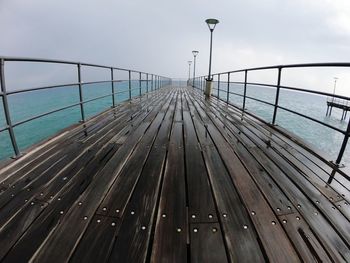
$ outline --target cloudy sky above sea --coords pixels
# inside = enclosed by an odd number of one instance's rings
[[[213,73],[251,67],[284,64],[318,62],[350,62],[350,0],[342,0],[182,0],[73,0],[50,1],[46,0],[0,0],[0,56],[12,56],[35,57],[77,61],[117,66],[155,73],[176,78],[186,78],[188,73],[187,61],[193,59],[191,52],[194,48],[200,52],[197,58],[197,75],[207,74],[209,50],[209,31],[204,19],[213,17],[221,20],[214,32],[213,55]],[[300,70],[286,73],[283,84],[332,92],[334,77],[338,77],[337,93],[350,95],[350,70],[340,69],[320,70]],[[262,76],[272,82],[276,79],[274,73],[270,77]]]

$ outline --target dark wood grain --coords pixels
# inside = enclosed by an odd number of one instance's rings
[[[183,111],[184,125],[184,136],[185,146],[186,166],[187,182],[188,194],[189,216],[189,221],[193,223],[196,222],[217,222],[217,215],[213,198],[211,187],[208,179],[208,175],[203,158],[200,145],[198,141],[190,113],[189,111]]]
[[[349,185],[339,174],[330,186],[325,183],[332,170],[328,163],[289,134],[266,124],[215,98],[204,99],[204,95],[192,88],[168,87],[125,102],[79,125],[75,125],[44,143],[30,149],[28,155],[0,168],[0,261],[6,262],[234,262],[350,262],[350,224]]]
[[[225,247],[219,223],[206,223],[202,224],[196,223],[198,224],[191,224],[189,229],[190,233],[190,244],[191,258],[191,262],[196,263],[200,263],[204,262],[211,263],[218,262],[223,263],[228,262],[227,255],[226,257]]]
[[[186,202],[185,171],[183,142],[182,123],[174,123],[172,130],[165,170],[164,179],[160,200],[157,223],[156,226],[151,258],[151,262],[187,262],[187,223]],[[175,116],[180,116],[180,114],[175,112]]]
[[[146,262],[148,249],[150,245],[150,239],[155,220],[156,209],[165,161],[168,143],[174,112],[176,98],[174,98],[169,107],[156,138],[152,146],[150,153],[141,173],[140,178],[133,192],[130,200],[123,215],[123,221],[111,254],[109,260],[111,262]]]

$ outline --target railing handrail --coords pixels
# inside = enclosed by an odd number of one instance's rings
[[[113,68],[114,70],[127,71],[131,71],[137,73],[148,74],[152,74],[152,73],[135,70],[130,69],[104,65],[98,64],[89,63],[64,60],[50,59],[39,58],[21,57],[0,56],[0,60],[3,59],[4,61],[19,62],[26,62],[43,63],[64,64],[72,65],[76,65],[80,64],[82,66],[93,67],[100,68],[109,69]],[[168,78],[167,77],[160,75],[156,75],[164,78]]]
[[[84,104],[100,99],[112,96],[112,107],[115,107],[115,100],[114,95],[129,92],[129,101],[133,96],[131,91],[140,90],[138,95],[142,95],[142,82],[146,82],[146,93],[163,87],[171,83],[171,79],[163,76],[145,72],[130,69],[87,63],[50,59],[15,57],[10,57],[0,56],[0,98],[2,98],[3,109],[5,117],[5,127],[0,127],[0,133],[4,131],[8,130],[13,150],[16,156],[21,156],[14,131],[14,127],[18,126],[54,113],[68,109],[73,107],[80,106],[81,117],[81,121],[85,122]],[[41,63],[64,64],[76,66],[77,74],[77,82],[71,83],[60,84],[22,89],[18,89],[10,91],[6,90],[5,71],[5,62],[28,62]],[[35,115],[23,120],[13,123],[11,116],[7,97],[14,94],[31,92],[41,90],[45,90],[55,88],[61,88],[66,87],[79,88],[79,102],[61,107]],[[101,81],[90,81],[86,82],[82,81],[81,72],[81,67],[87,67],[102,68],[110,71],[110,79]],[[106,94],[92,98],[84,99],[82,89],[83,85],[97,84],[100,83],[111,83],[111,93]],[[115,91],[115,82],[120,82],[122,81],[128,81],[128,85],[127,90],[119,91]],[[124,71],[128,73],[128,77],[124,80],[114,78],[114,70]],[[138,81],[139,84],[137,88],[131,88],[133,81]],[[136,78],[131,77],[134,73],[138,74]],[[152,87],[148,87],[150,83]]]
[[[334,101],[338,100],[347,103],[343,105],[348,105],[350,97],[330,93],[326,92],[302,88],[285,86],[281,85],[282,75],[283,69],[298,68],[336,67],[343,67],[350,68],[350,63],[344,62],[329,62],[325,63],[314,63],[292,64],[257,67],[235,70],[211,74],[212,77],[217,76],[217,80],[213,81],[218,83],[217,92],[213,93],[214,96],[223,101],[229,103],[229,94],[233,94],[235,93],[230,92],[230,83],[244,84],[244,94],[235,94],[243,97],[243,107],[236,106],[241,109],[243,114],[245,111],[245,102],[246,98],[265,103],[274,107],[273,117],[271,123],[264,121],[266,123],[270,125],[275,125],[277,110],[281,109],[293,114],[300,116],[343,134],[344,136],[337,158],[333,163],[334,168],[327,183],[331,183],[336,172],[338,172],[343,175],[346,179],[350,180],[339,168],[343,156],[350,137],[350,118],[345,130],[339,128],[310,116],[307,115],[282,106],[279,104],[280,90],[290,90],[312,94],[316,95],[327,96],[327,102],[329,97],[332,97]],[[246,95],[247,85],[257,85],[274,88],[276,89],[275,99],[274,103],[249,96]],[[247,77],[248,73],[252,71],[258,71],[260,70],[278,70],[278,72],[276,84],[253,82],[248,82]],[[192,82],[190,79],[189,83],[194,83],[194,88],[199,83],[200,89],[204,90],[205,80],[207,79],[207,75],[196,77]],[[244,81],[230,81],[230,75],[236,73],[244,73]],[[227,83],[227,90],[220,89],[220,82]],[[220,91],[226,92],[226,100],[220,98]],[[222,75],[227,75],[227,81],[223,80]],[[347,115],[343,113],[342,119]]]
[[[223,72],[211,74],[212,76],[215,75],[222,74],[220,75],[231,73],[235,73],[247,71],[252,71],[263,70],[283,68],[298,68],[317,67],[350,67],[350,63],[346,62],[326,62],[324,63],[308,63],[292,64],[270,65],[272,66],[256,67],[248,68],[236,70]]]

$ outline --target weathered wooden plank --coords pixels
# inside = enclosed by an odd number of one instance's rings
[[[287,180],[281,176],[285,169],[282,171],[269,161],[260,149],[248,147],[249,150],[265,168],[283,190],[283,191],[298,209],[309,223],[311,228],[314,228],[314,232],[318,232],[319,237],[321,237],[323,241],[322,242],[326,244],[328,250],[337,255],[337,258],[348,258],[348,253],[346,249],[346,246],[338,235],[332,230],[330,226],[323,218],[315,208],[300,191],[299,189],[295,188],[295,185],[291,183]],[[307,209],[301,212],[299,207],[306,207]],[[242,144],[246,142],[241,140]]]
[[[36,218],[31,218],[32,223],[28,229],[21,229],[22,233],[26,231],[18,241],[14,247],[10,250],[5,259],[6,261],[11,262],[29,261],[29,260],[38,248],[44,241],[49,233],[55,229],[60,222],[63,213],[64,214],[72,207],[78,198],[84,191],[91,182],[98,171],[103,168],[106,163],[119,147],[114,145],[113,149],[111,151],[108,146],[102,151],[100,155],[96,157],[97,160],[88,164],[81,172],[74,177],[75,184],[72,183],[68,185],[59,193],[59,197],[54,199],[48,207],[46,207],[45,211]],[[17,222],[12,220],[5,227],[17,227]],[[7,238],[7,242],[14,242],[19,238],[15,237],[12,239]],[[79,208],[80,203],[76,204]]]
[[[10,224],[0,227],[0,261],[6,255],[9,250],[14,244],[22,235],[24,230],[28,228],[28,227],[32,222],[33,218],[35,218],[41,213],[42,213],[47,204],[34,201],[27,203],[24,208],[18,212],[13,214],[13,217]]]
[[[315,234],[321,241],[328,253],[335,255],[331,258],[337,258],[340,262],[350,260],[350,252],[347,245],[326,219],[320,212],[305,196],[298,187],[289,180],[288,180],[280,175],[284,172],[273,163],[267,160],[263,153],[258,149],[250,149],[253,155],[264,167],[291,201],[298,211],[303,217]]]
[[[170,104],[169,100],[163,107],[162,109],[155,118],[143,137],[142,141],[138,147],[134,152],[130,159],[114,182],[108,193],[98,209],[97,213],[99,214],[113,216],[122,216],[126,205],[131,195],[140,175],[142,171],[143,166],[147,158],[154,140],[167,110]]]
[[[0,218],[1,225],[11,215],[6,211],[17,210],[23,205],[25,200],[29,200],[36,195],[40,199],[44,201],[48,201],[53,198],[55,193],[47,191],[61,188],[59,186],[63,186],[71,180],[69,179],[81,169],[81,165],[90,161],[104,144],[113,136],[113,132],[116,132],[123,127],[123,122],[115,127],[115,131],[111,130],[105,135],[100,138],[96,138],[97,140],[85,145],[86,148],[82,154],[72,162],[75,154],[79,154],[79,152],[69,152],[69,155],[65,157],[65,162],[61,162],[58,166],[54,166],[46,171],[39,177],[34,179],[33,182],[28,181],[23,181],[23,183],[27,183],[26,189],[22,189],[18,194],[5,198],[3,195],[1,199],[5,201],[11,197],[10,201],[2,210],[3,212]],[[142,119],[142,114],[135,120],[139,119],[137,125]],[[129,130],[124,128],[126,133],[132,129],[132,123]],[[46,184],[52,185],[48,188]],[[26,190],[30,188],[30,192]],[[20,190],[19,188],[14,190]],[[70,164],[66,167],[64,166]]]
[[[279,216],[279,220],[285,230],[296,248],[303,262],[333,262],[332,257],[334,260],[335,254],[330,258],[320,242],[311,230],[305,221],[299,213],[290,214]]]
[[[249,130],[258,130],[259,134],[257,136],[260,138],[266,138],[263,140],[271,142],[270,145],[275,145],[279,150],[281,155],[286,159],[293,162],[305,175],[335,206],[336,202],[340,202],[347,196],[348,190],[336,180],[333,181],[332,185],[328,185],[325,183],[327,180],[329,175],[321,168],[308,158],[314,159],[315,157],[311,154],[305,155],[306,150],[304,149],[300,151],[300,147],[286,138],[282,139],[278,138],[283,136],[274,130],[257,120],[254,121],[251,116],[246,116],[243,122],[240,120],[240,116],[237,110],[227,109],[226,104],[222,103],[221,111],[227,112],[227,110],[231,110],[228,118],[236,116],[236,120],[235,125],[241,126],[240,124],[246,122],[250,125],[245,124]],[[340,209],[347,218],[349,219],[348,211],[345,209],[349,208],[345,206]],[[315,175],[319,176],[324,181],[320,181],[317,177],[315,180]],[[299,150],[294,149],[294,147],[299,148]],[[221,112],[211,108],[217,112]],[[239,134],[234,136],[239,137]],[[276,143],[272,142],[276,140]],[[300,153],[304,151],[304,154]]]
[[[97,137],[89,137],[90,141],[86,142],[84,145],[77,141],[67,140],[57,146],[55,152],[47,152],[47,158],[41,163],[28,172],[23,174],[23,171],[17,173],[16,176],[12,176],[4,182],[7,184],[13,182],[13,180],[17,180],[15,184],[11,185],[11,189],[2,195],[0,206],[7,200],[13,199],[9,197],[16,196],[23,188],[30,187],[33,191],[33,182],[37,181],[44,173],[49,174],[56,174],[55,171],[50,170],[55,168],[53,164],[56,163],[56,170],[60,171],[80,154],[96,143],[97,141],[102,139],[101,136]],[[102,129],[99,133],[110,129],[114,125],[127,120],[127,116],[123,115],[111,122]],[[65,156],[64,160],[61,156]]]
[[[21,158],[17,161],[1,170],[2,183],[7,184],[12,184],[16,182],[17,178],[27,173],[40,164],[44,163],[47,159],[47,157],[51,157],[55,152],[59,151],[62,145],[67,145],[76,139],[76,137],[86,129],[92,126],[98,125],[98,123],[102,121],[107,123],[110,119],[109,112],[106,112],[91,119],[80,125],[76,127],[71,130],[67,130],[67,132],[58,138],[40,148],[40,152],[38,154],[32,155],[28,158]],[[121,113],[125,111],[126,107],[130,107],[129,105],[125,105],[119,109]],[[109,111],[113,111],[117,109],[112,109]]]
[[[178,123],[174,122],[172,130],[164,175],[164,180],[160,198],[160,203],[158,213],[158,217],[155,230],[154,239],[151,258],[151,262],[187,262],[187,224],[185,180],[184,154],[183,149],[183,144],[182,123]]]
[[[348,220],[340,213],[338,209],[335,210],[331,208],[333,206],[330,200],[325,196],[323,192],[320,192],[320,189],[315,186],[309,179],[303,176],[292,166],[285,160],[280,157],[274,150],[269,147],[264,146],[264,143],[256,136],[245,129],[244,131],[254,143],[258,146],[261,151],[265,153],[268,158],[279,166],[288,177],[292,181],[301,188],[307,198],[309,198],[320,211],[333,223],[335,227],[341,234],[344,239],[350,244],[350,225]]]
[[[311,153],[311,152],[303,148],[289,138],[279,132],[280,127],[276,130],[262,122],[248,115],[244,115],[244,121],[250,125],[246,126],[253,131],[255,130],[260,133],[264,133],[263,137],[267,137],[272,143],[276,147],[282,152],[282,156],[296,160],[293,161],[299,166],[305,166],[306,171],[306,175],[310,172],[322,179],[324,183],[327,181],[332,171],[331,164],[325,162]],[[348,201],[350,200],[350,186],[343,176],[337,176],[337,178],[327,187],[335,190]],[[221,109],[229,115],[238,119],[241,119],[241,113],[232,107],[227,108],[225,102],[220,102]],[[326,196],[327,194],[327,188],[322,187]],[[321,182],[320,187],[325,186]],[[328,196],[330,198],[334,198],[334,196]],[[319,185],[315,184],[316,188]]]
[[[163,121],[148,158],[146,162],[132,196],[124,214],[122,224],[110,256],[110,261],[115,262],[123,261],[128,262],[144,262],[146,259],[152,230],[155,219],[157,201],[160,190],[162,175],[165,163],[167,147],[174,113],[174,100],[169,107],[169,109]]]
[[[218,223],[206,223],[198,224],[190,224],[190,246],[191,262],[196,263],[208,262],[206,263],[214,262],[218,262],[223,263],[228,261],[225,249],[225,245],[222,236],[222,232]]]
[[[264,261],[264,256],[258,241],[258,237],[254,227],[246,209],[242,203],[221,159],[215,147],[213,146],[202,146],[206,167],[207,167],[210,180],[221,220],[220,221],[224,235],[224,237],[229,255],[230,261],[249,262],[260,262]],[[210,140],[210,136],[206,137],[206,138],[199,134],[198,138],[200,142]],[[195,109],[191,103],[189,106],[191,113],[195,113]],[[196,130],[198,127],[198,121],[194,121]],[[191,115],[196,119],[195,114]],[[210,142],[210,145],[214,144]]]
[[[295,211],[293,206],[289,200],[276,184],[267,173],[263,167],[254,159],[247,149],[247,145],[243,145],[239,140],[242,134],[237,133],[239,131],[231,122],[225,121],[224,117],[220,116],[216,110],[211,107],[212,113],[208,111],[208,115],[212,116],[213,122],[218,126],[223,125],[221,126],[226,128],[222,130],[222,134],[235,151],[240,159],[244,164],[246,168],[252,176],[253,179],[262,192],[272,208],[274,209],[275,214],[279,215],[292,213]],[[255,148],[248,144],[249,148]],[[217,113],[214,115],[213,113]]]
[[[280,224],[277,223],[277,219],[268,204],[245,168],[236,155],[231,147],[230,148],[220,133],[212,123],[208,123],[208,130],[227,169],[240,195],[243,202],[246,206],[248,210],[255,214],[251,217],[264,247],[267,255],[271,261],[277,262],[281,260],[285,262],[294,262],[299,261],[298,256]],[[196,108],[199,109],[199,114],[206,114],[198,108],[201,106],[195,104]],[[280,247],[281,249],[276,250],[276,247]]]
[[[217,216],[211,188],[209,183],[208,176],[198,140],[189,111],[183,111],[184,125],[184,131],[185,151],[187,182],[189,213],[189,221],[193,223],[196,222],[217,222]]]
[[[179,88],[157,93],[139,101],[134,101],[121,111],[105,113],[86,126],[87,137],[82,126],[73,128],[53,143],[44,146],[40,158],[28,157],[28,162],[34,165],[31,169],[26,165],[21,169],[19,163],[9,168],[6,172],[22,171],[33,174],[33,169],[42,169],[36,186],[35,181],[25,182],[24,174],[7,182],[20,182],[17,178],[22,178],[26,185],[35,186],[28,192],[21,195],[27,199],[27,203],[16,196],[5,202],[7,209],[0,210],[0,247],[0,254],[3,262],[52,261],[67,261],[110,262],[119,261],[142,262],[167,260],[177,262],[222,262],[229,261],[250,262],[277,261],[266,247],[267,242],[273,244],[276,250],[282,250],[284,241],[270,233],[268,229],[281,228],[298,254],[296,260],[309,261],[343,262],[350,261],[349,243],[345,232],[349,223],[349,205],[342,192],[348,189],[339,183],[327,189],[322,186],[328,170],[309,156],[310,154],[267,127],[261,126],[251,118],[241,120],[237,112],[230,113],[232,107],[217,100],[205,101],[203,97],[186,89]],[[127,193],[116,199],[124,209],[119,218],[95,214],[103,199],[127,166],[136,173],[129,173],[121,183],[126,186],[114,191]],[[78,141],[76,155],[71,151],[63,152],[58,148]],[[21,185],[9,183],[0,185],[6,195]],[[177,102],[171,103],[167,114],[162,107],[171,96],[178,96]],[[31,200],[41,199],[42,208],[30,207]],[[71,165],[58,169],[63,157]],[[42,168],[50,166],[54,159],[58,163],[47,171]],[[216,235],[209,229],[215,224],[218,230]],[[169,144],[169,132],[173,124],[173,130]],[[50,152],[58,156],[48,158]],[[212,224],[208,219],[218,221]]]
[[[62,220],[62,222],[53,230],[53,234],[48,237],[44,243],[35,254],[32,260],[37,261],[46,261],[53,257],[59,261],[63,261],[69,258],[75,247],[79,241],[87,227],[89,222],[98,207],[109,189],[131,155],[136,146],[142,138],[144,133],[147,129],[157,114],[162,105],[159,105],[159,108],[157,108],[149,114],[143,123],[130,135],[128,143],[122,145],[118,151],[101,171],[96,176],[97,180],[92,181],[92,182],[76,202],[72,209],[70,209]],[[81,220],[86,215],[90,220]],[[82,204],[77,208],[79,201]]]
[[[40,164],[45,163],[47,157],[51,157],[57,151],[61,150],[63,145],[69,145],[73,140],[74,142],[79,134],[84,134],[84,130],[94,126],[105,127],[104,123],[105,124],[109,122],[114,118],[117,117],[127,111],[133,110],[136,113],[140,111],[140,107],[142,107],[142,103],[135,103],[133,100],[129,103],[125,103],[101,114],[72,129],[67,131],[63,136],[59,136],[58,140],[53,140],[53,142],[46,145],[40,150],[40,154],[32,155],[27,161],[27,158],[22,158],[1,170],[1,177],[10,179],[1,183],[5,184],[13,184],[17,179],[17,177],[21,176],[27,173],[35,167]],[[154,97],[149,100],[144,99],[145,103],[149,103],[153,100],[159,98]],[[25,166],[22,164],[22,160],[26,160]],[[45,156],[42,155],[45,153]]]
[[[116,218],[107,217],[99,215],[95,215],[91,221],[81,240],[77,246],[72,256],[69,260],[69,262],[107,262],[111,249],[112,245],[112,241],[115,237],[119,229],[120,225],[120,220]]]
[[[54,230],[57,227],[58,219],[62,211],[65,215],[72,205],[71,210],[76,207],[82,207],[83,201],[86,207],[89,205],[84,202],[88,200],[77,201],[77,198],[83,194],[86,189],[89,189],[90,183],[93,182],[93,178],[98,178],[100,168],[106,170],[105,164],[100,164],[95,161],[87,165],[81,172],[81,176],[75,176],[71,183],[70,183],[59,193],[59,197],[53,201],[49,211],[48,211],[36,221],[22,238],[11,252],[11,257],[14,258],[19,254],[24,258],[30,258],[36,250],[46,238],[47,234]],[[107,162],[115,152],[115,150],[107,152],[110,157],[102,161]],[[86,215],[76,216],[77,223],[76,221],[75,224],[79,225],[79,221]],[[124,151],[119,156],[120,159],[127,155],[124,146]],[[111,168],[111,164],[109,161],[109,171],[114,171]],[[136,136],[141,136],[143,132],[138,132]],[[118,160],[114,155],[114,161]],[[135,136],[135,133],[130,134]],[[114,144],[119,149],[118,145]],[[91,216],[87,218],[90,220]],[[72,246],[70,249],[74,249]],[[69,231],[65,233],[70,233]]]

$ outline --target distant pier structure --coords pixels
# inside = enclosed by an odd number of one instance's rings
[[[345,99],[341,99],[333,97],[328,97],[327,100],[327,109],[326,116],[331,116],[333,107],[336,108],[342,109],[343,111],[342,115],[341,120],[345,120],[347,116],[348,111],[350,111],[350,101]]]

